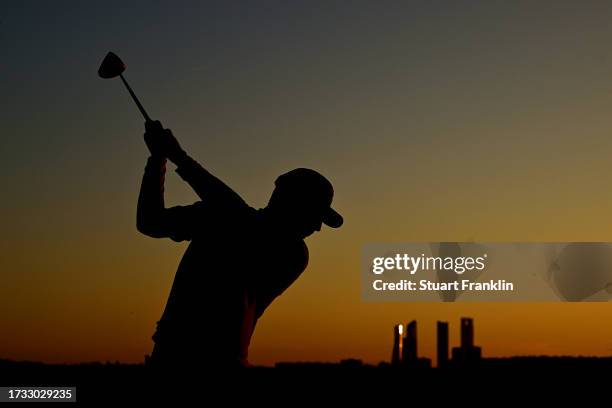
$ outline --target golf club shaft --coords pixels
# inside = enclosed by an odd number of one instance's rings
[[[147,122],[150,122],[151,120],[144,108],[131,88],[121,73],[120,75],[119,75],[124,84],[143,116]]]

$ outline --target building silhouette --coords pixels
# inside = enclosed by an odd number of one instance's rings
[[[447,367],[449,360],[449,327],[448,322],[437,321],[437,367]]]
[[[481,348],[474,346],[474,327],[472,318],[461,318],[460,327],[460,333],[461,343],[459,347],[454,347],[452,350],[452,359],[454,364],[463,365],[473,363],[481,359]]]
[[[394,340],[392,354],[391,363],[396,366],[401,363],[402,339],[403,332],[403,328],[401,324],[397,324],[399,325],[394,326]]]
[[[462,366],[472,364],[482,360],[482,355],[481,348],[474,345],[474,326],[472,318],[461,318],[460,323],[460,345],[451,349],[451,358],[449,361],[449,322],[437,321],[437,367],[440,368],[450,366]],[[394,366],[400,366],[414,368],[429,368],[431,365],[431,360],[426,358],[418,358],[417,343],[417,324],[416,320],[412,320],[404,327],[400,324],[394,326],[394,337],[391,364]]]
[[[417,345],[417,323],[414,319],[404,327],[400,324],[394,326],[393,335],[394,340],[391,361],[391,366],[399,366],[407,368],[431,368],[431,360],[427,358],[418,358]]]
[[[461,318],[461,325],[460,329],[461,337],[461,348],[469,349],[469,348],[473,347],[474,339],[474,334],[473,319],[469,318]]]
[[[404,338],[403,347],[402,360],[405,365],[414,365],[418,359],[417,348],[417,322],[414,320],[406,325],[406,334]]]

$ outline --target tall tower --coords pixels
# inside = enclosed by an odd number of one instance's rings
[[[406,364],[415,363],[418,357],[417,350],[417,322],[414,320],[407,324],[406,329],[406,335],[404,339],[403,358],[403,362]]]
[[[449,327],[448,322],[437,321],[437,366],[438,368],[447,366],[449,357]]]
[[[472,349],[474,345],[474,335],[473,318],[461,318],[461,348],[465,350]]]
[[[473,318],[461,318],[460,327],[461,342],[460,347],[454,347],[452,350],[452,359],[454,363],[466,365],[467,364],[472,365],[478,363],[482,357],[482,351],[480,347],[474,346],[474,333]]]
[[[401,324],[397,324],[399,325],[394,326],[394,340],[392,353],[392,357],[391,361],[392,365],[399,365],[401,361],[402,340],[403,332],[403,328]]]

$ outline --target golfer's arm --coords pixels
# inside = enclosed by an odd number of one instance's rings
[[[232,203],[240,205],[245,205],[244,200],[234,191],[222,181],[203,168],[200,164],[185,153],[179,159],[174,162],[177,166],[176,171],[183,180],[185,180],[202,200],[214,200],[221,201],[228,204]]]
[[[147,162],[142,180],[137,207],[137,228],[139,232],[149,236],[159,238],[168,236],[168,232],[163,230],[165,223],[163,219],[166,211],[164,203],[164,186],[166,167],[166,159],[150,156]]]

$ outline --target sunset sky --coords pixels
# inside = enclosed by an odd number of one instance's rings
[[[185,244],[141,236],[135,228],[136,199],[148,151],[143,142],[143,120],[119,80],[103,80],[97,77],[98,64],[110,49],[122,57],[128,67],[125,75],[151,116],[170,128],[190,155],[240,193],[255,208],[266,206],[276,176],[298,166],[317,169],[335,184],[334,206],[345,216],[345,225],[337,231],[327,228],[307,239],[311,257],[307,271],[261,317],[251,344],[250,362],[268,365],[278,361],[360,359],[373,363],[391,358],[393,324],[419,320],[419,353],[434,358],[436,320],[449,320],[452,346],[459,342],[459,317],[475,318],[475,340],[486,356],[538,354],[612,355],[612,304],[513,303],[367,303],[360,299],[360,253],[365,242],[452,241],[612,241],[612,3],[599,1],[323,1],[191,2],[169,1],[77,2],[9,1],[0,6],[2,160],[0,164],[2,235],[0,249],[0,357],[54,362],[107,361],[141,362],[154,345],[150,338],[163,309]],[[193,203],[198,198],[168,165],[166,205]]]

